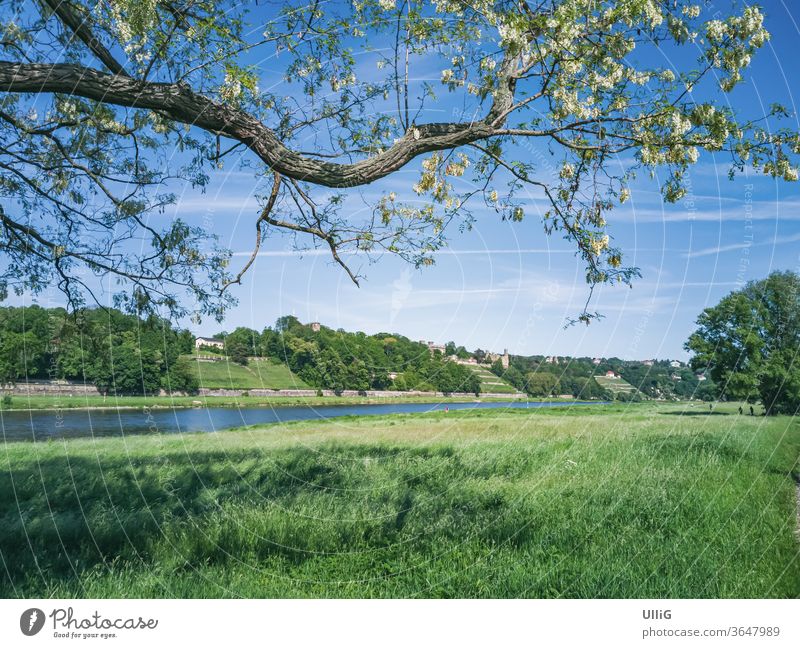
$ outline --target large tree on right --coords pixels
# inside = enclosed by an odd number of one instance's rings
[[[691,362],[692,368],[708,370],[727,398],[738,398],[750,401],[761,400],[768,414],[796,414],[800,409],[800,300],[800,276],[793,272],[774,272],[765,279],[753,282],[723,298],[717,306],[705,309],[697,320],[698,328],[687,341],[685,348],[696,353]]]

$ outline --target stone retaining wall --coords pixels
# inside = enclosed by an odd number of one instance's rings
[[[0,393],[11,395],[40,396],[47,396],[54,395],[69,396],[78,395],[82,396],[91,395],[98,396],[101,394],[93,384],[76,383],[64,381],[56,381],[52,382],[42,381],[38,382],[19,383],[12,385],[6,385],[0,386]]]
[[[0,394],[35,396],[84,396],[88,395],[97,396],[101,395],[95,385],[63,381],[40,381],[0,386]],[[200,388],[199,396],[224,397],[241,397],[247,395],[260,398],[283,397],[314,398],[318,395],[318,390],[290,389],[277,390],[261,389],[216,389]],[[321,395],[329,397],[339,396],[348,397],[392,398],[412,397],[459,398],[476,398],[473,393],[454,393],[446,395],[441,392],[409,391],[380,391],[370,390],[366,391],[344,390],[338,394],[331,390],[321,390]],[[479,398],[511,398],[525,396],[522,394],[486,394],[482,393]],[[169,394],[162,391],[160,395],[165,396]]]
[[[320,392],[322,396],[331,397],[337,396],[350,397],[392,398],[413,397],[436,397],[475,398],[475,394],[459,392],[446,395],[441,392],[411,391],[382,391],[370,390],[366,391],[344,390],[338,394],[332,390],[302,390],[234,389],[213,389],[201,388],[198,395],[205,396],[239,397],[246,395],[257,397],[300,397],[305,398],[316,397]],[[481,393],[479,398],[498,398],[521,397],[525,394],[487,394]]]

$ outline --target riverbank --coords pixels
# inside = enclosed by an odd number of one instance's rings
[[[598,406],[604,403],[579,401],[570,403],[529,401],[515,402],[448,402],[441,403],[383,403],[344,405],[305,405],[290,407],[258,407],[240,408],[224,407],[115,409],[111,410],[32,410],[1,413],[0,419],[3,439],[7,442],[12,441],[43,442],[68,438],[120,436],[128,437],[145,434],[181,434],[198,432],[215,433],[243,426],[262,426],[293,421],[322,421],[347,417],[367,417],[406,414],[425,414],[435,411],[447,411],[487,409],[502,410],[511,408],[524,409],[551,407],[575,407]]]
[[[75,409],[94,410],[135,409],[152,408],[227,407],[236,408],[346,405],[371,404],[460,402],[490,401],[495,402],[509,402],[527,399],[503,395],[459,396],[437,396],[433,394],[427,396],[292,396],[164,396],[143,397],[133,396],[108,397],[98,396],[13,396],[10,403],[0,402],[0,411],[59,410]],[[536,400],[559,402],[569,402],[573,399],[537,399]]]
[[[396,415],[279,424],[208,434],[156,435],[43,443],[6,443],[0,461],[0,491],[14,495],[0,500],[0,551],[7,569],[0,581],[0,597],[453,597],[788,598],[800,595],[799,549],[795,536],[795,482],[800,451],[800,429],[791,417],[739,417],[736,406],[698,407],[647,404]]]

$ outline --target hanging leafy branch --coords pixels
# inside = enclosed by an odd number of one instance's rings
[[[229,286],[245,276],[229,270],[229,255],[199,223],[164,222],[163,210],[176,199],[170,190],[184,182],[205,188],[213,169],[232,159],[255,170],[255,181],[271,187],[254,216],[256,252],[271,232],[290,232],[299,248],[321,244],[357,283],[360,273],[343,261],[353,250],[371,259],[389,251],[417,265],[429,265],[454,220],[465,228],[488,213],[513,222],[524,219],[532,201],[544,201],[544,231],[568,238],[585,264],[589,288],[608,282],[629,284],[639,275],[612,241],[609,224],[614,207],[626,201],[635,174],[665,168],[664,199],[672,203],[685,196],[687,172],[704,151],[728,153],[733,174],[747,167],[790,181],[797,180],[798,134],[776,124],[789,114],[780,105],[750,120],[713,101],[695,102],[695,91],[727,93],[742,81],[753,54],[769,39],[760,10],[747,6],[723,19],[707,20],[700,5],[682,0],[411,1],[377,0],[263,8],[257,4],[208,0],[9,0],[0,11],[0,181],[3,264],[0,268],[0,290],[42,291],[54,280],[76,305],[97,286],[95,277],[115,277],[127,288],[116,295],[133,309],[167,307],[171,312],[221,315],[233,299]],[[685,69],[644,65],[633,60],[665,60],[647,52],[677,53],[683,48],[697,52],[697,66]],[[384,191],[378,199],[362,190],[409,167],[420,174],[405,190]],[[369,201],[370,218],[353,218],[342,209],[351,194]],[[545,152],[554,164],[542,165],[535,151]],[[589,302],[577,320],[590,321]]]

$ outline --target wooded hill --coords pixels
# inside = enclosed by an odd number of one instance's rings
[[[278,319],[275,325],[260,332],[241,326],[230,333],[223,332],[215,336],[225,340],[225,353],[230,359],[246,365],[250,358],[276,358],[283,362],[308,385],[321,389],[344,390],[409,390],[480,393],[480,378],[469,368],[446,360],[444,355],[437,351],[432,353],[426,345],[395,333],[379,333],[372,335],[321,326],[316,330],[309,325],[302,324],[295,316],[285,316]]]
[[[644,397],[665,400],[681,400],[691,398],[709,400],[719,397],[717,387],[707,376],[704,380],[685,364],[673,368],[671,360],[639,361],[628,361],[617,358],[603,358],[597,363],[590,357],[559,357],[548,362],[547,356],[511,356],[510,366],[505,370],[499,362],[492,364],[492,371],[519,389],[533,396],[563,395],[569,394],[579,398],[614,398],[618,400],[638,400]],[[594,376],[603,376],[608,372],[613,372],[621,381],[630,384],[634,389],[616,390],[613,394],[596,380]]]
[[[173,327],[167,320],[156,317],[139,318],[114,309],[82,309],[70,314],[62,308],[0,307],[0,383],[64,379],[92,383],[103,393],[130,394],[155,394],[160,391],[192,393],[205,384],[201,365],[192,359],[195,337],[190,331]],[[473,368],[448,360],[450,356],[482,362],[487,353],[479,349],[471,353],[449,341],[444,353],[395,333],[364,334],[302,324],[295,316],[284,316],[260,332],[244,327],[216,334],[225,342],[225,349],[202,348],[200,353],[253,369],[256,378],[270,374],[264,370],[283,365],[299,380],[284,378],[281,387],[289,385],[334,390],[408,390],[481,393],[481,377]],[[657,398],[662,399],[713,398],[717,391],[711,380],[701,381],[687,366],[671,367],[668,360],[656,361],[650,366],[640,362],[608,358],[595,365],[591,358],[559,358],[556,364],[542,356],[512,356],[508,370],[498,360],[491,368],[493,373],[520,391],[536,397],[569,394],[579,398],[615,398],[593,378],[611,370],[636,388],[632,391],[620,390],[617,399]]]

